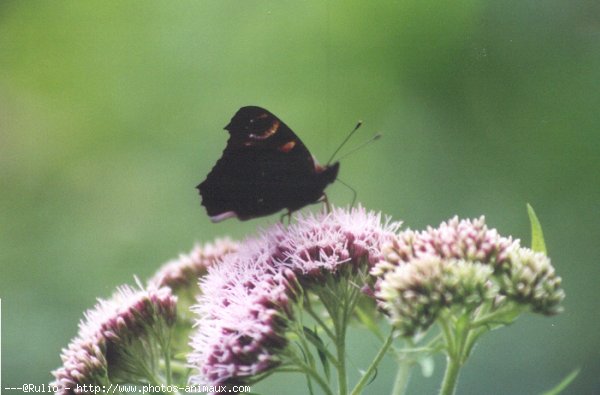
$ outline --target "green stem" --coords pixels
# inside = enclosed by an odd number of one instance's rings
[[[293,364],[301,371],[306,374],[308,378],[314,379],[327,395],[333,395],[328,382],[324,380],[319,373],[315,370],[314,363],[314,357],[313,357],[306,339],[301,322],[298,321],[291,329],[295,332],[298,338],[298,346],[302,352],[305,360],[307,360],[308,364],[299,356],[294,352],[290,350],[289,357]],[[311,385],[309,380],[309,386]]]
[[[470,333],[469,319],[469,315],[465,315],[456,320],[455,333],[452,344],[448,344],[447,352],[447,364],[440,392],[440,395],[454,395],[458,379],[460,369],[465,361],[465,352],[467,340]],[[448,331],[444,330],[444,335],[448,343],[448,337],[453,335]]]
[[[333,327],[333,331],[329,330],[327,333],[333,340],[336,350],[337,362],[338,394],[343,395],[347,395],[346,356],[345,346],[346,326],[346,311],[348,307],[348,289],[340,287],[336,280],[331,279],[327,285],[319,289],[318,294],[322,303],[332,320]]]
[[[319,343],[308,338],[307,340],[320,352],[324,354],[330,362],[336,366],[338,366],[338,362],[336,356],[333,355],[331,351],[328,350],[326,346],[322,343]],[[307,352],[308,350],[308,346],[306,346]]]
[[[183,375],[187,374],[190,369],[190,367],[184,363],[176,360],[170,360],[169,364],[169,368],[171,373],[175,373]],[[164,365],[166,371],[166,369],[167,363],[165,360]]]
[[[168,350],[168,349],[164,351],[165,371],[166,378],[167,384],[169,387],[172,383],[172,376],[170,356]]]
[[[312,367],[307,365],[298,358],[296,356],[295,361],[296,365],[306,374],[310,377],[314,379],[317,383],[327,395],[333,395],[333,393],[329,387],[329,385]]]
[[[454,341],[454,337],[446,320],[444,319],[440,319],[439,322],[446,345],[447,350],[449,351],[454,349],[455,347]]]
[[[309,314],[315,321],[325,332],[333,341],[335,339],[335,335],[331,330],[323,321],[318,315],[312,308],[313,307],[308,304],[306,306],[306,310]]]
[[[440,392],[440,395],[453,395],[455,391],[456,386],[461,364],[458,358],[448,355],[447,360],[447,364],[442,385]]]
[[[335,277],[327,277],[326,282],[312,291],[318,295],[321,302],[332,321],[332,326],[327,326],[323,321],[312,309],[308,302],[305,309],[311,316],[323,329],[332,340],[336,349],[335,358],[330,358],[337,368],[338,395],[348,395],[348,380],[346,362],[346,343],[347,327],[361,292],[352,279],[358,275],[350,268],[346,268],[347,271],[338,273]]]
[[[472,350],[475,343],[483,333],[487,332],[487,329],[481,327],[479,328],[471,329],[468,334],[465,340],[464,350],[462,358],[464,362],[469,356]]]
[[[336,340],[337,355],[338,365],[338,393],[341,395],[345,395],[347,392],[346,360],[345,345],[345,327],[337,328],[336,326],[336,333],[337,331]]]
[[[411,369],[414,362],[404,356],[399,361],[397,374],[396,375],[392,392],[392,395],[403,395],[406,390],[410,376]]]
[[[352,391],[351,394],[354,395],[360,394],[362,390],[367,383],[370,378],[375,371],[379,363],[386,353],[392,342],[394,337],[391,332],[386,341],[382,346],[372,362]]]
[[[348,281],[341,283],[345,285],[342,291],[343,298],[340,304],[340,315],[334,323],[336,332],[336,345],[338,353],[338,390],[340,395],[346,395],[348,391],[348,386],[346,364],[346,333],[349,320],[357,301],[357,290],[359,289]]]
[[[150,384],[154,386],[160,387],[166,383],[163,381],[153,373],[149,371],[148,371],[147,375],[147,379],[148,379]],[[176,395],[180,395],[179,391],[174,391],[170,392],[164,392],[167,394]]]

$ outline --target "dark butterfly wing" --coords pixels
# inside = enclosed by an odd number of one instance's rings
[[[202,198],[202,202],[212,220],[216,222],[234,216],[244,220],[271,214],[285,208],[293,211],[318,200],[322,195],[326,185],[334,181],[337,174],[338,164],[325,168],[315,166],[314,160],[305,146],[289,127],[268,111],[259,107],[243,107],[234,116],[225,129],[229,131],[230,137],[222,156],[207,177],[198,187]]]

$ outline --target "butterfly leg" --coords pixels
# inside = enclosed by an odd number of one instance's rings
[[[320,201],[324,203],[324,210],[326,214],[327,214],[331,213],[332,209],[328,198],[326,194],[324,192],[323,195],[320,200]]]
[[[288,223],[286,224],[289,226],[291,223],[292,211],[288,210],[288,211],[280,216],[280,221],[283,225],[284,221],[284,220],[287,216]]]

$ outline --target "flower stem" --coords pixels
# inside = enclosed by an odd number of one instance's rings
[[[372,362],[352,391],[351,394],[354,395],[360,394],[362,390],[367,383],[370,378],[375,371],[379,363],[386,353],[389,347],[392,344],[393,336],[391,332],[386,341],[382,346]]]
[[[293,357],[296,366],[309,377],[314,379],[324,392],[325,394],[329,395],[333,395],[333,393],[329,387],[329,385],[314,369],[314,368],[304,363],[301,359],[297,357]]]
[[[164,353],[165,367],[165,374],[168,387],[172,384],[172,373],[170,361],[170,356],[168,351],[167,349]]]
[[[338,370],[338,393],[341,395],[346,395],[347,391],[346,361],[345,346],[345,342],[346,328],[344,327],[340,328],[340,330],[337,330],[340,327],[336,327],[336,345],[337,350]]]
[[[415,363],[415,361],[412,357],[408,357],[405,353],[397,353],[398,367],[398,371],[397,371],[392,391],[392,395],[403,395],[406,391],[410,377],[411,369]]]
[[[460,361],[456,357],[452,357],[448,354],[447,360],[447,364],[442,385],[440,392],[440,395],[453,395],[455,391],[456,386],[461,365]]]
[[[310,306],[310,302],[305,304],[305,309],[309,314],[315,321],[325,332],[332,340],[336,339],[334,334],[331,330],[319,316],[318,313],[313,310],[311,304]]]
[[[152,372],[148,371],[147,378],[151,384],[155,386],[160,387],[167,384],[161,379],[161,378],[157,376]],[[179,395],[179,391],[169,391],[165,392],[162,393],[166,394],[175,395]]]
[[[183,376],[187,375],[190,369],[190,367],[184,363],[176,360],[169,360],[169,369],[172,375],[173,373],[178,374]],[[162,367],[166,369],[167,364],[166,360],[161,362],[161,367]]]
[[[444,329],[444,335],[447,345],[447,365],[439,395],[454,395],[458,379],[460,369],[464,363],[465,357],[466,344],[471,330],[469,323],[470,316],[466,315],[462,315],[456,322],[454,335],[453,337],[447,325],[441,325]]]

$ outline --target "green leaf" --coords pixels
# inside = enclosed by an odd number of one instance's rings
[[[312,355],[309,353],[307,356],[308,349],[305,353],[305,350],[299,344],[298,347],[302,353],[304,360],[309,366],[312,369],[314,365]],[[309,374],[307,372],[305,375],[307,381],[307,385],[309,390],[309,395],[314,395],[312,380]]]
[[[327,355],[325,351],[326,347],[324,343],[316,331],[304,326],[303,328],[305,335],[310,342],[315,346],[325,374],[328,380],[330,378],[330,370],[329,361]]]
[[[573,371],[568,375],[556,386],[552,389],[548,391],[543,393],[542,395],[557,395],[561,393],[578,375],[580,373],[580,369],[578,368]]]
[[[366,309],[359,305],[360,306],[356,306],[355,311],[356,316],[361,324],[362,324],[369,330],[377,336],[380,340],[384,341],[385,338],[378,326],[375,316],[376,309],[372,305],[370,309]]]
[[[531,249],[537,252],[547,253],[545,242],[541,225],[536,215],[534,210],[530,204],[527,204],[527,208],[531,226]]]

